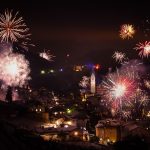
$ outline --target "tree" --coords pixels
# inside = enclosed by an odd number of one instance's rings
[[[9,86],[8,87],[5,99],[7,101],[10,103],[12,102],[12,88],[13,87]]]

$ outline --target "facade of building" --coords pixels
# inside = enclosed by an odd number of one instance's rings
[[[93,71],[91,75],[90,79],[91,93],[94,94],[95,94],[96,90],[96,83],[95,72]]]
[[[121,136],[121,123],[116,120],[115,120],[109,119],[111,120],[103,120],[99,121],[97,125],[96,126],[96,136],[99,137],[99,141],[102,145],[103,144],[107,145],[109,143],[113,143],[120,140]]]

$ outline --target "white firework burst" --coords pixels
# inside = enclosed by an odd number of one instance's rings
[[[18,54],[14,53],[16,54],[11,53],[7,55],[0,54],[1,63],[0,64],[0,80],[2,80],[3,81],[5,85],[10,86],[19,86],[21,87],[30,79],[29,72],[30,74],[29,63],[25,58],[24,55]]]
[[[125,53],[120,52],[116,51],[116,53],[115,51],[112,57],[117,61],[115,62],[122,62],[125,58]]]
[[[150,89],[150,80],[144,80],[144,84],[146,88]]]
[[[140,80],[140,75],[141,75],[143,70],[143,66],[141,62],[137,60],[132,60],[122,64],[122,66],[120,69],[113,73],[110,73],[105,77],[100,86],[100,94],[105,101],[107,105],[108,106],[109,106],[115,110],[119,111],[118,107],[123,106],[129,105],[130,106],[133,102],[133,95],[135,94],[138,84],[139,86]],[[142,102],[145,98],[145,94],[142,98],[141,96],[141,100]],[[122,101],[121,103],[120,105],[120,100]]]
[[[0,34],[1,42],[18,42],[18,39],[24,39],[29,40],[29,38],[27,38],[31,35],[28,33],[29,29],[24,22],[23,18],[22,17],[18,17],[18,12],[14,14],[14,17],[12,11],[11,9],[11,11],[7,10],[3,13],[5,14],[0,14]]]
[[[83,88],[87,88],[89,85],[90,78],[86,76],[83,76],[81,82],[80,80],[79,86],[81,86]]]
[[[51,54],[50,50],[44,50],[44,52],[42,52],[38,55],[41,57],[49,61],[53,61],[53,59],[55,56]]]
[[[135,49],[139,51],[139,56],[142,57],[148,57],[150,54],[150,40],[149,42],[147,41],[144,43],[139,43],[135,45],[137,46],[133,49]]]
[[[122,107],[131,102],[131,97],[135,90],[136,84],[135,80],[130,78],[126,75],[121,73],[117,71],[117,72],[112,74],[108,74],[108,75],[105,80],[104,79],[101,85],[101,93],[100,93],[105,102],[107,106],[108,107],[109,107],[117,112],[122,112]]]
[[[0,46],[0,53],[3,55],[7,55],[13,52],[12,44],[10,43],[1,43]]]
[[[102,87],[104,88],[105,94],[105,95],[109,97],[109,101],[110,99],[111,101],[117,99],[121,97],[125,97],[129,94],[127,93],[131,93],[131,86],[133,90],[133,88],[135,84],[135,82],[134,77],[133,79],[131,75],[130,77],[128,72],[128,74],[124,74],[124,73],[119,71],[118,69],[116,73],[110,73],[102,83]]]

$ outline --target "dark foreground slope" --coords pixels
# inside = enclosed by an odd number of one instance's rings
[[[40,150],[50,150],[48,149],[55,150],[76,150],[107,150],[107,147],[96,147],[93,145],[86,146],[86,144],[81,144],[75,143],[69,144],[71,143],[65,143],[45,141],[40,137],[29,132],[24,130],[19,129],[15,129],[15,127],[5,122],[1,121],[0,122],[0,149],[3,150]]]

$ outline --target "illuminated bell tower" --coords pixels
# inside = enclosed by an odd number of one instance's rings
[[[96,90],[96,84],[95,73],[93,69],[90,79],[90,86],[91,90],[90,88],[92,94],[95,94]]]

